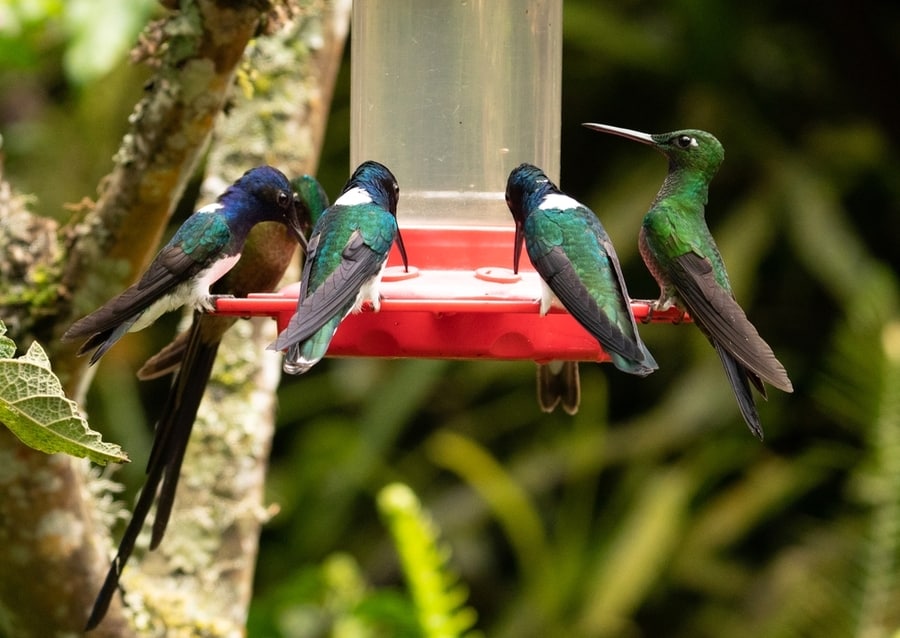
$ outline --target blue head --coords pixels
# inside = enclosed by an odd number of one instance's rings
[[[354,188],[363,189],[371,198],[374,204],[396,216],[397,206],[399,199],[399,186],[397,180],[389,169],[380,163],[373,161],[366,161],[358,166],[342,190],[342,194]]]
[[[380,163],[373,161],[366,161],[358,166],[342,190],[341,197],[354,189],[359,189],[365,192],[371,200],[372,204],[383,210],[388,211],[395,219],[399,197],[399,186],[397,180],[389,169]],[[397,228],[395,238],[404,266],[408,270],[407,256],[399,228]],[[336,204],[341,203],[339,198]]]
[[[264,165],[248,170],[217,199],[223,207],[223,212],[234,226],[244,227],[247,231],[257,223],[267,221],[279,222],[287,226],[302,242],[303,230],[299,209],[295,204],[292,186],[283,173],[273,167]]]
[[[524,223],[532,211],[536,210],[547,195],[561,193],[555,185],[542,170],[531,164],[523,163],[511,172],[508,179],[506,191],[506,202],[515,222],[514,259],[514,272],[518,272],[519,260],[522,244],[524,240]]]

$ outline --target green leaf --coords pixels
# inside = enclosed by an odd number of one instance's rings
[[[377,497],[378,510],[393,538],[415,607],[422,635],[426,638],[473,638],[482,634],[471,630],[476,623],[476,612],[466,605],[468,590],[449,565],[450,549],[439,540],[440,531],[428,512],[424,510],[413,490],[403,483],[392,483],[381,489]]]
[[[46,354],[39,344],[33,343],[26,354],[19,358],[14,358],[15,344],[7,337],[5,325],[0,320],[0,421],[28,447],[50,454],[62,452],[79,457],[85,457],[101,465],[112,462],[129,462],[128,457],[118,445],[103,442],[99,433],[90,430],[86,421],[80,414],[76,403],[65,397],[61,384],[52,370]]]

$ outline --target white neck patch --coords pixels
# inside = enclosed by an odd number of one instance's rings
[[[541,210],[554,209],[562,209],[562,210],[579,207],[583,206],[579,202],[564,194],[558,193],[553,193],[546,196],[538,208]]]
[[[335,201],[335,205],[348,206],[367,204],[372,203],[372,197],[362,188],[358,187],[354,187],[344,193]]]
[[[225,207],[221,203],[217,202],[213,202],[204,206],[196,211],[198,213],[212,213],[216,212],[220,210]]]

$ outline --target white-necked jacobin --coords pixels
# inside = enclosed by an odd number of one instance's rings
[[[710,341],[721,359],[744,419],[753,434],[762,440],[763,432],[750,387],[751,382],[765,398],[764,381],[786,392],[792,392],[793,388],[784,368],[735,300],[723,260],[706,223],[705,214],[709,185],[725,157],[723,147],[713,135],[704,131],[691,129],[659,134],[651,134],[600,124],[586,123],[587,128],[627,138],[654,147],[669,159],[668,173],[642,224],[639,237],[639,249],[647,267],[660,286],[661,294],[653,308],[663,310],[675,305],[689,312],[693,320]]]
[[[378,286],[392,244],[396,240],[404,265],[407,266],[407,257],[396,220],[399,186],[390,170],[378,162],[366,161],[356,169],[333,205],[326,210],[315,225],[308,243],[307,257],[303,270],[297,308],[288,325],[270,348],[287,351],[282,369],[289,374],[301,374],[307,371],[325,356],[331,340],[341,321],[351,312],[356,312],[369,300],[377,312],[380,306]]]
[[[561,192],[542,170],[530,164],[522,164],[511,172],[507,182],[506,201],[515,221],[514,269],[517,273],[523,240],[530,259],[542,280],[541,315],[547,313],[555,296],[568,311],[601,345],[619,370],[644,377],[658,368],[656,362],[640,338],[635,320],[630,308],[630,299],[614,247],[596,215],[584,205]],[[577,367],[563,365],[563,371],[539,368],[539,402],[545,411],[550,411],[560,399],[566,412],[573,413],[577,410]]]
[[[248,171],[225,191],[215,202],[198,210],[185,221],[172,238],[156,256],[137,282],[90,314],[74,323],[63,336],[64,341],[87,337],[78,354],[83,354],[97,348],[89,361],[92,365],[127,332],[140,330],[153,323],[160,315],[185,305],[204,310],[212,310],[209,286],[232,268],[238,260],[249,232],[257,223],[268,221],[280,222],[292,230],[299,241],[303,239],[290,183],[281,172],[271,166],[261,166]]]
[[[96,627],[104,617],[118,586],[120,577],[155,500],[156,510],[149,549],[155,549],[161,541],[170,517],[181,466],[196,416],[224,333],[237,321],[236,317],[222,316],[195,311],[191,326],[145,363],[138,373],[140,379],[151,379],[175,372],[175,377],[155,431],[153,446],[148,460],[146,480],[103,585],[95,601],[86,630]],[[243,297],[250,293],[273,291],[280,282],[297,248],[297,237],[282,224],[260,223],[249,233],[240,261],[210,288],[213,294]],[[327,196],[315,177],[305,175],[291,180],[300,228],[306,235],[328,204]]]

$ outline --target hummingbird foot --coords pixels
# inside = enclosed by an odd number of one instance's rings
[[[215,300],[217,296],[215,295],[207,295],[198,299],[196,303],[196,309],[200,310],[206,313],[210,313],[216,311],[216,305]]]
[[[674,301],[671,297],[662,297],[655,301],[650,304],[651,310],[659,312],[666,312],[671,308],[676,305]]]
[[[379,290],[379,285],[380,281],[378,277],[374,277],[362,285],[349,312],[349,313],[356,314],[362,311],[367,302],[371,305],[373,311],[376,312],[380,311],[382,296]]]
[[[642,323],[646,324],[652,322],[655,312],[663,313],[677,305],[672,297],[664,294],[660,298],[655,301],[648,303],[648,311],[646,315],[642,320]],[[679,319],[676,323],[680,323],[682,319]]]

